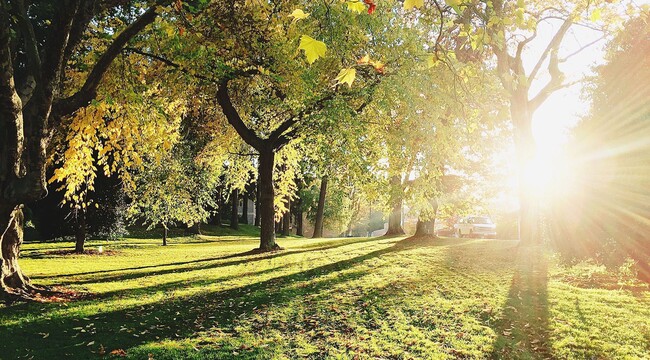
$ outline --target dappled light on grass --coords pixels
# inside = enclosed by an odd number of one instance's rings
[[[649,297],[624,291],[600,289],[613,300],[597,305],[602,299],[591,294],[576,292],[576,288],[564,282],[560,271],[541,254],[517,255],[517,241],[424,238],[283,239],[285,251],[268,254],[248,255],[254,240],[238,242],[205,236],[195,240],[181,239],[166,248],[146,245],[145,239],[142,246],[125,247],[119,242],[103,246],[118,251],[116,256],[100,257],[89,256],[25,259],[25,267],[41,281],[64,285],[76,291],[87,291],[93,297],[63,304],[21,304],[0,315],[0,331],[13,341],[0,343],[3,354],[42,358],[54,352],[73,358],[91,358],[103,348],[106,353],[123,348],[128,358],[145,359],[150,352],[157,359],[254,358],[378,358],[382,357],[443,358],[484,358],[497,355],[507,358],[538,357],[572,354],[599,354],[607,358],[626,355],[637,356],[646,351],[641,330],[620,332],[615,339],[597,335],[581,349],[567,339],[586,340],[586,334],[558,325],[558,318],[570,324],[581,320],[575,309],[559,314],[579,300],[581,308],[596,306],[600,308],[583,327],[606,332],[630,322],[640,329],[649,327]],[[53,244],[30,244],[28,249],[33,253]],[[616,312],[615,324],[599,314]],[[638,312],[624,322],[619,315]]]

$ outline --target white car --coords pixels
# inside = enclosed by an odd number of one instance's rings
[[[467,237],[490,238],[496,238],[496,226],[488,216],[469,216],[468,217],[462,218],[454,225],[455,235],[458,237]]]

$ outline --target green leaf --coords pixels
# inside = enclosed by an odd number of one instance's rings
[[[355,79],[356,75],[356,70],[352,68],[343,68],[345,69],[341,69],[337,77],[336,78],[338,84],[347,83],[350,88]]]
[[[463,0],[446,0],[446,2],[457,14],[461,14],[460,5],[462,1]]]
[[[366,6],[360,1],[348,1],[346,2],[347,8],[348,10],[359,13],[363,13],[366,9]]]
[[[406,11],[407,10],[414,8],[420,8],[424,6],[424,0],[405,0],[404,3],[403,7]]]
[[[325,43],[314,39],[307,35],[302,35],[300,40],[299,49],[304,50],[308,63],[311,64],[320,57],[326,56],[325,55],[327,48]]]

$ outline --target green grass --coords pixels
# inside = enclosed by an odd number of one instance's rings
[[[101,245],[115,254],[108,256],[84,255],[54,255],[49,252],[72,244],[50,243],[26,244],[21,265],[37,284],[63,286],[90,294],[88,298],[68,303],[18,304],[0,308],[0,359],[99,358],[103,348],[107,359],[112,350],[123,349],[130,359],[153,359],[310,358],[354,359],[557,358],[650,359],[650,292],[645,285],[627,283],[615,286],[580,280],[586,273],[561,267],[537,249],[522,250],[512,241],[455,239],[419,240],[396,238],[357,238],[316,240],[296,238],[278,239],[286,251],[257,255],[246,254],[258,244],[252,229],[243,229],[249,236],[217,236],[216,228],[206,228],[208,236],[171,238],[169,247],[159,246],[159,239],[132,238],[117,242],[91,241],[89,248]]]

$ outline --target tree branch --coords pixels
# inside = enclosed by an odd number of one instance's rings
[[[129,47],[125,47],[122,51],[134,53],[147,57],[151,59],[156,60],[166,65],[177,69],[182,72],[198,79],[206,81],[215,84],[219,83],[218,79],[211,78],[200,74],[195,74],[191,72],[187,69],[180,65],[164,57],[146,52],[142,50],[135,48]]]
[[[575,51],[564,57],[560,59],[559,60],[560,63],[566,62],[567,60],[583,51],[588,48],[605,39],[605,35],[604,35],[599,38],[598,38],[591,42],[581,47]]]
[[[540,56],[529,76],[529,79],[534,79],[545,60],[549,55],[550,53],[554,51],[557,57],[557,51],[565,36],[567,32],[573,23],[572,19],[569,17],[564,20],[564,21],[552,39],[549,43],[544,51]]]
[[[26,8],[23,0],[14,0],[13,3],[15,16],[18,20],[18,24],[23,40],[24,40],[25,52],[27,56],[27,75],[23,84],[17,87],[23,104],[26,104],[30,98],[38,82],[40,82],[41,66],[41,62],[34,30],[31,22],[28,17]]]
[[[73,95],[56,103],[55,111],[58,116],[65,116],[73,113],[80,108],[89,104],[96,96],[98,86],[113,61],[121,51],[124,46],[134,37],[148,25],[152,23],[157,16],[156,9],[159,6],[170,2],[172,0],[159,0],[147,10],[135,21],[124,29],[114,40],[97,62],[90,73],[83,86]]]
[[[220,82],[216,95],[219,104],[227,120],[242,138],[245,142],[260,152],[264,141],[252,130],[246,126],[239,114],[232,104],[228,90],[228,85],[229,79],[226,78]]]

